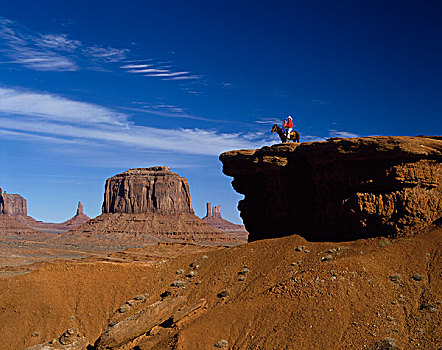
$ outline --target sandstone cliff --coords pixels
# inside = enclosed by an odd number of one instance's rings
[[[27,206],[26,199],[24,199],[21,195],[17,194],[8,194],[4,193],[6,200],[6,213],[9,215],[15,216],[16,215],[20,215],[27,216]]]
[[[169,168],[164,166],[157,167],[132,169],[108,179],[105,188],[105,194],[103,206],[103,213],[128,213],[133,214],[151,211],[167,213],[173,213],[182,212],[193,213],[189,185],[186,179],[175,173],[171,172]]]
[[[232,151],[221,154],[224,174],[234,177],[232,184],[235,190],[245,196],[238,206],[246,228],[250,233],[249,240],[299,234],[311,240],[337,241],[384,235],[399,236],[409,235],[425,228],[442,218],[442,137],[365,137],[361,138],[336,138],[321,142],[294,144],[280,144],[255,150]]]
[[[161,166],[148,168],[132,169],[112,177],[106,181],[103,208],[103,214],[76,229],[70,231],[62,237],[63,241],[70,238],[74,241],[86,240],[108,245],[137,243],[150,244],[159,242],[178,241],[205,243],[237,243],[236,239],[225,234],[221,231],[214,228],[196,216],[193,212],[189,184],[186,179],[170,171],[168,167]]]

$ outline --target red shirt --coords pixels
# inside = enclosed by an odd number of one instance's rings
[[[293,121],[290,119],[289,119],[287,124],[287,128],[293,128]]]

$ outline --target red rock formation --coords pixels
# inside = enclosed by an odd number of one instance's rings
[[[5,195],[3,193],[1,187],[0,189],[0,215],[2,214],[6,214],[6,204]]]
[[[193,213],[189,186],[187,180],[174,173],[167,167],[162,166],[157,167],[132,169],[106,180],[105,195],[103,206],[103,213],[123,213],[136,214],[151,211],[167,213],[173,213],[182,212]]]
[[[6,194],[6,192],[3,194],[5,195],[7,208],[6,213],[9,215],[13,216],[18,215],[27,216],[27,205],[26,201],[21,195],[17,194]]]
[[[362,138],[336,138],[321,142],[294,144],[280,144],[255,150],[229,151],[220,156],[225,174],[234,177],[232,184],[235,190],[245,196],[238,206],[245,225],[253,240],[295,234],[301,235],[311,240],[345,240],[384,235],[405,236],[423,229],[442,218],[442,137],[366,137]]]
[[[90,220],[90,217],[84,214],[83,211],[83,206],[81,202],[78,202],[78,206],[77,208],[76,215],[70,219],[58,225],[61,227],[65,227],[63,228],[67,230],[71,229],[76,228]]]
[[[186,179],[170,171],[168,167],[155,167],[151,168],[132,169],[106,180],[103,208],[103,214],[74,230],[67,233],[63,238],[71,237],[73,241],[81,239],[95,240],[109,244],[136,242],[151,244],[162,241],[182,241],[204,243],[237,243],[236,239],[225,234],[221,231],[214,228],[196,216],[193,212],[189,186]]]
[[[248,233],[244,226],[245,225],[240,225],[234,224],[222,218],[220,208],[220,206],[214,206],[213,209],[211,203],[206,203],[207,212],[205,217],[201,219],[206,222],[213,227],[224,232],[230,236],[234,237],[239,240],[243,242],[247,242]]]
[[[6,190],[1,197],[0,202],[4,201],[4,212],[14,218],[14,221],[16,221],[31,228],[42,231],[54,233],[65,232],[70,229],[76,228],[91,219],[83,213],[83,205],[79,202],[76,215],[67,221],[60,223],[50,223],[36,220],[32,217],[27,215],[27,202],[20,194],[6,194]],[[16,227],[16,224],[12,225]]]

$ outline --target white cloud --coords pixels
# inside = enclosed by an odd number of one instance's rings
[[[170,77],[181,76],[189,73],[187,72],[175,72],[173,73],[166,73],[152,74],[146,75],[144,76],[157,77]]]
[[[265,124],[269,125],[278,124],[282,124],[284,118],[279,119],[275,118],[269,118],[265,119],[260,119],[255,121],[255,123],[260,124]]]
[[[119,62],[127,57],[129,49],[120,49],[95,45],[85,48],[81,41],[71,39],[65,34],[44,34],[32,31],[16,22],[0,17],[0,52],[9,59],[8,63],[17,64],[30,69],[41,71],[76,71],[80,69],[78,62],[85,59],[91,61],[96,65],[98,64]],[[92,69],[98,69],[95,65]]]
[[[59,50],[68,51],[72,51],[81,46],[81,42],[76,40],[72,40],[68,39],[66,34],[42,34],[40,38],[36,40],[40,47],[45,47]]]
[[[140,74],[146,77],[159,78],[162,80],[197,80],[202,78],[198,75],[191,74],[187,71],[174,71],[170,65],[167,65],[172,62],[157,62],[150,64],[129,64],[121,66],[120,68],[125,69],[127,73]]]
[[[128,49],[120,49],[109,47],[93,46],[85,49],[84,52],[93,58],[105,61],[106,62],[118,62],[124,60],[127,56],[130,50]]]
[[[330,131],[329,129],[329,134],[331,137],[335,137],[346,138],[360,137],[360,135],[351,132],[345,131],[339,131],[331,129]]]
[[[93,142],[101,144],[106,143],[114,147],[126,147],[130,149],[135,147],[141,150],[150,150],[199,155],[217,155],[226,150],[242,148],[255,148],[260,147],[266,142],[257,135],[238,133],[220,133],[214,130],[190,129],[165,129],[136,125],[128,121],[128,116],[98,105],[70,100],[56,95],[21,91],[2,88],[0,92],[0,131],[14,137],[24,140],[42,141],[64,140],[72,142]]]
[[[187,76],[178,76],[165,79],[163,80],[197,80],[201,78],[200,76],[196,75],[191,75]]]
[[[19,64],[27,68],[43,71],[73,71],[78,70],[78,66],[72,59],[61,54],[54,49],[65,50],[68,46],[69,51],[81,42],[70,41],[64,36],[45,36],[34,33],[21,26],[15,22],[0,17],[0,41],[1,47],[0,51],[11,60],[10,63]]]
[[[125,65],[120,67],[120,68],[125,69],[132,69],[147,68],[153,66],[149,64],[138,64],[134,65],[132,64],[130,65]],[[129,72],[131,72],[130,70]]]
[[[127,125],[126,115],[108,109],[100,106],[88,103],[71,100],[56,95],[23,91],[5,88],[0,88],[0,113],[29,116],[52,121],[86,124],[96,124],[100,123],[118,125]]]

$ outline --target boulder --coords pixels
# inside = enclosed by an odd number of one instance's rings
[[[183,297],[178,297],[174,298],[169,298],[150,305],[126,319],[120,322],[103,332],[95,344],[95,349],[99,350],[120,348],[120,347],[143,334],[149,332],[152,328],[168,319],[174,314],[176,310],[184,305],[187,300]]]
[[[336,138],[325,141],[296,144],[279,144],[255,150],[243,150],[226,152],[220,155],[224,174],[234,177],[232,184],[235,190],[246,197],[239,203],[238,208],[251,240],[298,234],[310,240],[337,241],[388,235],[395,237],[411,235],[439,221],[442,216],[442,137],[382,137]]]
[[[150,212],[171,213],[187,212],[193,214],[189,185],[186,179],[173,172],[166,166],[159,166],[157,167],[130,169],[123,173],[113,176],[106,181],[103,208],[103,213],[123,213],[134,214]]]

